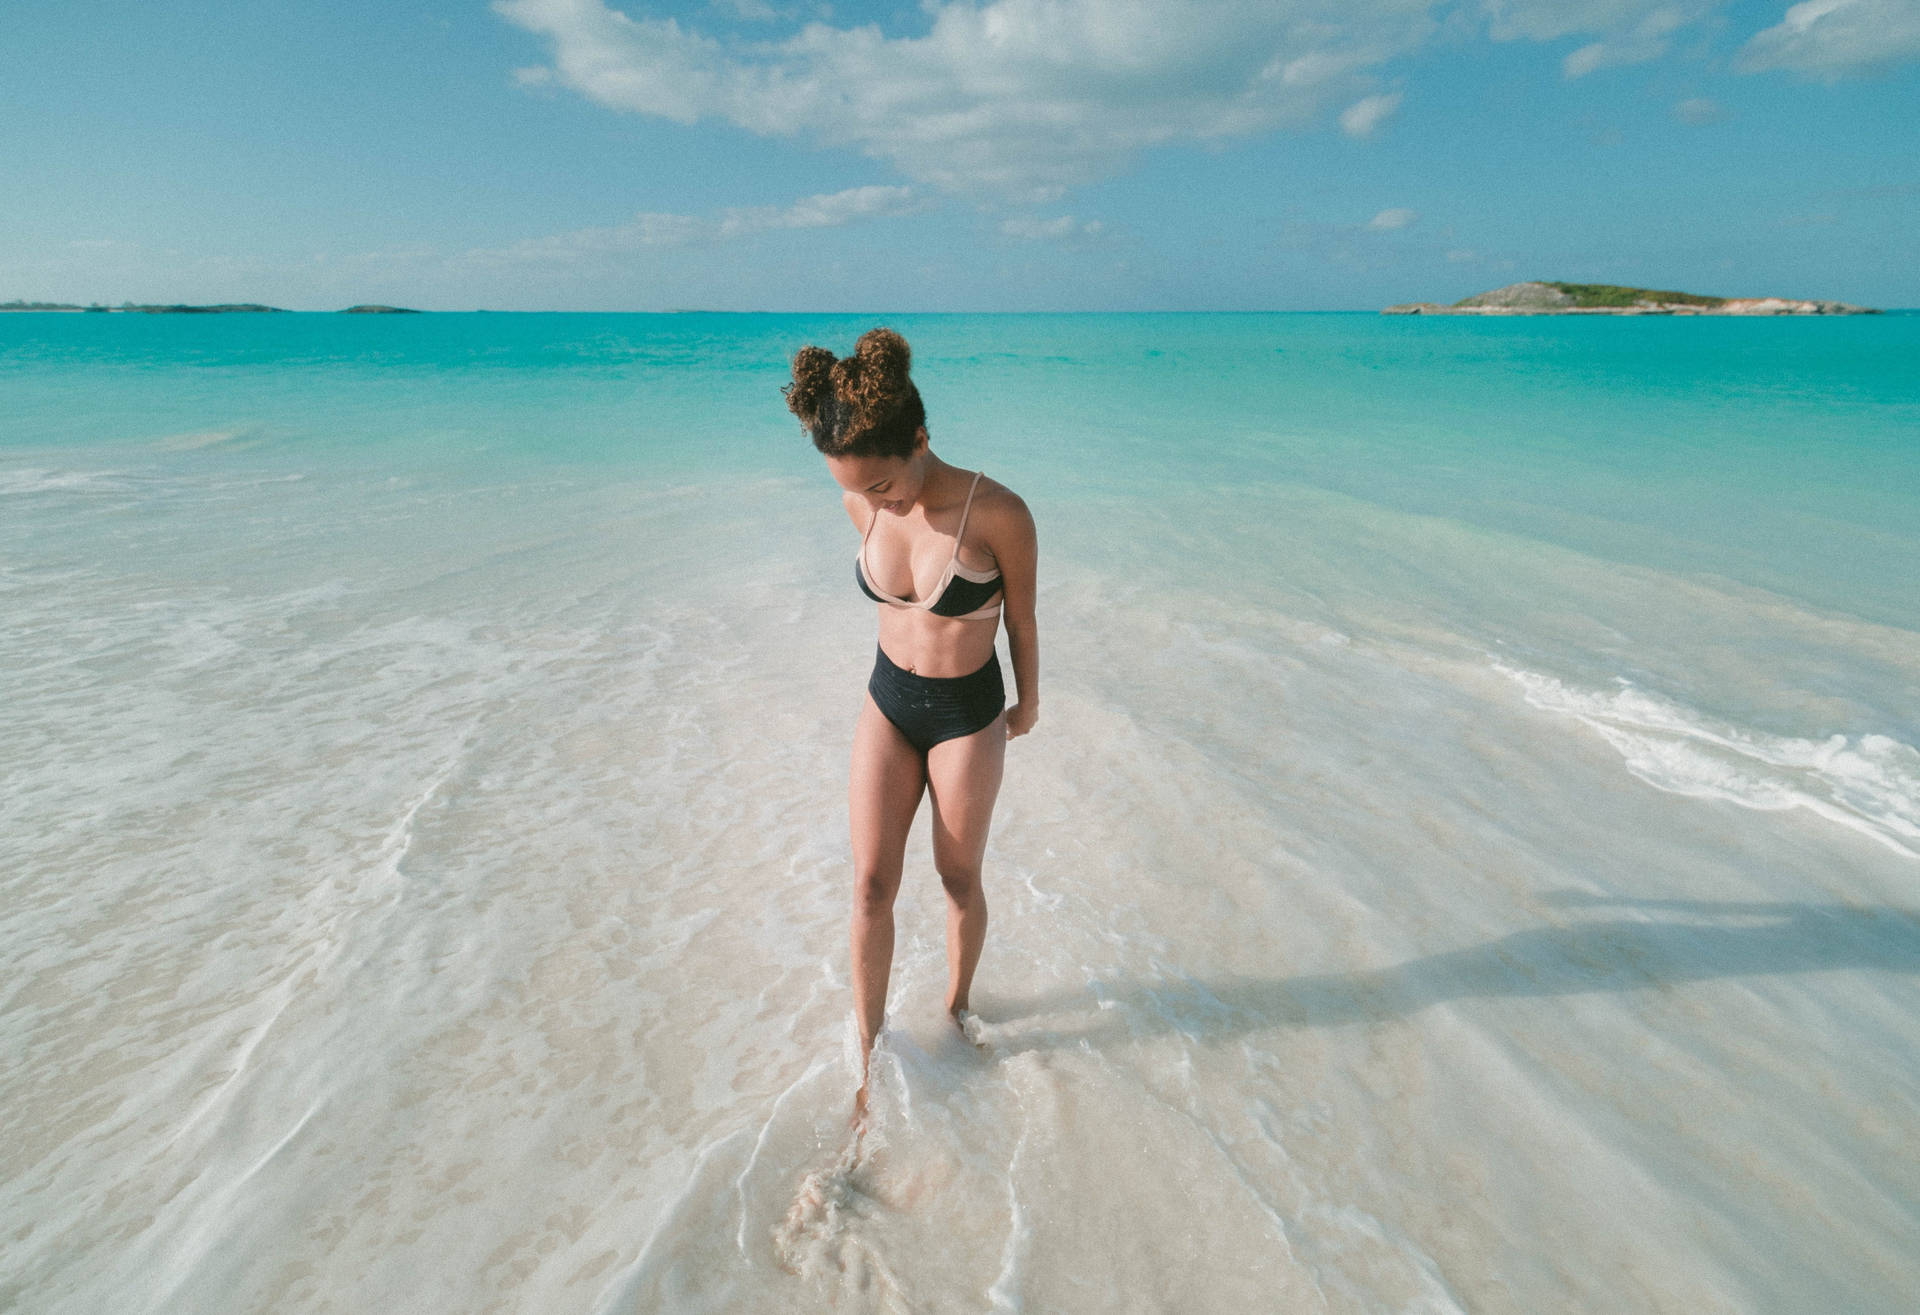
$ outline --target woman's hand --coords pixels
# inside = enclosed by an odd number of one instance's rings
[[[1007,709],[1006,733],[1009,740],[1025,734],[1031,731],[1038,718],[1038,707],[1028,702],[1018,702]]]

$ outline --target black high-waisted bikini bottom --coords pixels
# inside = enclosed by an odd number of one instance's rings
[[[875,665],[867,688],[877,707],[922,755],[939,742],[976,733],[991,724],[1004,709],[1005,691],[997,652],[978,670],[960,677],[926,677],[901,669],[877,646]]]

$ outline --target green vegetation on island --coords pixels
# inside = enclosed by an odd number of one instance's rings
[[[1707,306],[1720,306],[1728,299],[1676,291],[1652,290],[1618,285],[1551,282],[1546,285],[1566,294],[1577,308],[1629,307],[1645,304]]]
[[[115,309],[123,312],[157,314],[211,314],[234,313],[286,313],[283,309],[259,304],[241,303],[237,304],[197,305],[180,304],[157,305],[143,305],[125,304]]]
[[[1528,314],[1737,315],[1875,314],[1880,312],[1839,302],[1772,297],[1730,298],[1619,285],[1534,281],[1513,284],[1471,296],[1452,304],[1410,303],[1386,307],[1383,314],[1435,314],[1500,315]]]

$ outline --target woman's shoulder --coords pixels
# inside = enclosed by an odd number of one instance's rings
[[[854,493],[843,491],[842,496],[843,507],[855,529],[865,534],[872,520],[877,514],[867,503],[865,499]]]
[[[975,493],[972,514],[975,522],[991,537],[996,531],[1031,533],[1033,523],[1030,511],[1021,496],[1005,484],[983,473]]]

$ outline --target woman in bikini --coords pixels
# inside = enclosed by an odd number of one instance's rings
[[[884,1014],[894,941],[893,903],[901,880],[905,841],[924,790],[932,799],[933,861],[947,895],[948,1011],[962,1027],[988,921],[980,871],[1008,741],[1031,730],[1038,716],[1038,648],[1034,614],[1036,536],[1025,502],[1002,484],[944,462],[930,448],[922,401],[909,376],[910,350],[898,333],[878,327],[860,337],[854,355],[841,359],[814,345],[799,350],[786,396],[843,492],[843,506],[862,538],[855,573],[859,588],[880,606],[876,661],[854,732],[849,799],[854,876],[851,971],[862,1060],[857,1110],[865,1109],[867,1063]],[[994,637],[1004,616],[1018,698],[1008,708]]]

